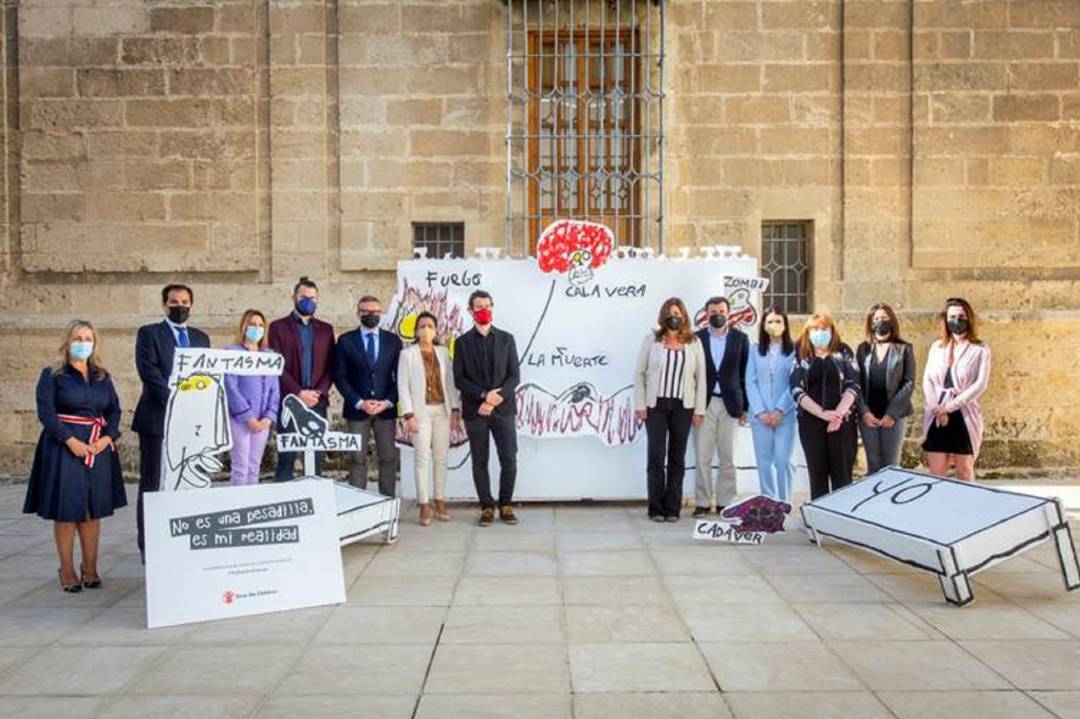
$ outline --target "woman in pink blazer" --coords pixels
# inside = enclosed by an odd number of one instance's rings
[[[980,449],[984,424],[978,398],[987,390],[991,361],[990,347],[978,339],[976,316],[969,303],[965,299],[949,298],[941,318],[941,338],[932,344],[924,370],[923,387],[926,404],[923,417],[922,442],[930,472],[945,477],[950,464],[955,466],[957,479],[975,481],[974,465]]]

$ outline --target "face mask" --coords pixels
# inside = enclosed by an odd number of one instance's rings
[[[178,306],[169,306],[167,313],[168,318],[173,324],[181,325],[185,323],[189,317],[190,311],[190,307]]]
[[[253,325],[248,325],[245,330],[245,337],[247,341],[254,343],[258,343],[262,338],[264,334],[264,327]]]
[[[376,313],[365,313],[360,316],[360,322],[366,329],[374,329],[379,325],[380,315]]]
[[[417,330],[417,336],[419,340],[426,343],[430,343],[434,341],[436,334],[435,328],[425,327]]]
[[[776,338],[782,337],[784,332],[784,324],[782,321],[766,322],[765,329],[766,333],[771,337]]]
[[[726,315],[720,314],[709,315],[709,322],[712,327],[718,329],[726,326],[727,320]]]
[[[681,329],[683,325],[683,321],[681,317],[675,316],[670,316],[665,319],[665,327],[669,330],[675,331]]]
[[[315,314],[317,307],[317,303],[313,298],[307,297],[303,297],[297,301],[295,306],[298,313],[302,316],[312,316]]]
[[[482,325],[487,325],[491,323],[493,319],[493,311],[489,308],[484,308],[474,311],[473,316],[476,323]]]
[[[825,349],[830,345],[832,338],[832,331],[829,329],[812,329],[809,334],[810,340],[813,346],[818,349]]]
[[[872,325],[872,330],[875,335],[881,337],[887,337],[891,335],[891,323],[886,320],[882,321],[875,321]]]
[[[962,335],[967,333],[970,326],[968,320],[965,318],[958,318],[954,319],[948,320],[947,324],[950,332],[956,335]]]
[[[69,351],[71,359],[78,361],[85,361],[93,354],[94,342],[75,341],[70,344]]]

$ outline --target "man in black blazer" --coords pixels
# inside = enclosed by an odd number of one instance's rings
[[[498,503],[500,520],[515,525],[518,520],[511,506],[516,475],[517,436],[516,431],[516,392],[520,379],[519,360],[513,335],[493,327],[493,302],[490,294],[478,289],[469,297],[469,310],[474,320],[474,328],[458,337],[455,343],[453,364],[454,378],[461,395],[462,413],[470,447],[473,478],[481,508],[480,526],[488,526],[493,523],[496,503],[491,493],[489,469],[490,439],[494,437],[500,468],[500,481]]]
[[[723,297],[712,297],[705,304],[710,326],[697,332],[706,357],[706,377],[709,399],[704,420],[695,432],[696,456],[695,517],[706,516],[714,499],[718,512],[733,500],[736,494],[736,475],[734,463],[734,435],[736,427],[745,425],[748,407],[745,379],[749,353],[749,340],[741,331],[728,327],[729,301]],[[712,474],[713,457],[718,457],[719,473],[714,486]]]
[[[382,310],[380,301],[372,296],[363,296],[358,303],[359,328],[345,333],[337,340],[334,373],[335,384],[344,399],[344,415],[349,433],[361,434],[362,452],[351,454],[350,483],[362,489],[367,487],[367,449],[370,435],[374,432],[379,471],[378,480],[380,494],[391,497],[395,496],[397,473],[397,454],[395,443],[396,406],[398,401],[397,370],[402,343],[398,335],[379,328]]]
[[[135,350],[135,365],[142,384],[142,391],[135,410],[132,428],[139,436],[140,466],[140,482],[137,507],[137,542],[140,553],[144,553],[144,538],[143,499],[145,492],[159,491],[166,408],[170,393],[169,379],[172,371],[174,351],[178,347],[210,347],[209,337],[202,331],[188,326],[187,322],[193,307],[193,292],[189,286],[171,283],[162,289],[162,306],[165,316],[163,321],[142,326],[138,329]]]

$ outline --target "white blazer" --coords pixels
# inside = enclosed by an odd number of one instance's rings
[[[414,343],[402,350],[399,356],[397,375],[399,401],[401,414],[413,414],[420,418],[427,414],[426,393],[426,377],[424,364],[419,345]],[[447,348],[436,344],[435,351],[439,366],[447,413],[461,408],[460,396],[454,381],[451,357]]]
[[[644,339],[638,355],[634,377],[634,393],[635,409],[640,410],[656,406],[666,355],[666,350],[662,341],[657,341],[653,333],[649,333]],[[707,391],[706,360],[701,342],[695,337],[693,342],[685,346],[685,358],[682,399],[685,408],[694,410],[694,414],[705,414],[708,401]]]

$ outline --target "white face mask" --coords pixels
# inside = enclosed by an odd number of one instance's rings
[[[832,340],[832,333],[831,329],[825,328],[820,328],[816,329],[812,329],[809,333],[809,337],[812,344],[816,349],[824,349],[828,348]]]
[[[69,355],[73,360],[84,361],[90,358],[93,353],[94,346],[94,342],[90,341],[72,341],[69,347]]]

